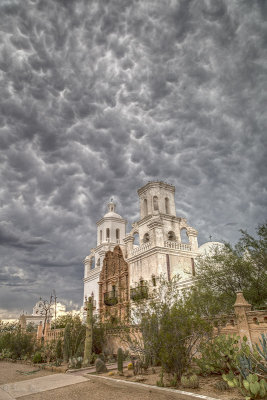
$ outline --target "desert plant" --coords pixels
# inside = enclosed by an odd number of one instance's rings
[[[267,393],[267,383],[265,379],[261,379],[255,374],[249,374],[245,380],[240,374],[237,378],[231,370],[229,374],[223,374],[223,379],[228,383],[229,387],[234,388],[232,387],[237,387],[242,394],[246,397],[246,400],[253,399],[266,399]]]
[[[119,372],[122,373],[123,373],[123,350],[120,348],[118,348],[117,355],[117,367]]]
[[[58,340],[56,344],[56,357],[58,360],[63,358],[62,346],[62,342],[61,339],[58,339]]]
[[[222,380],[220,380],[216,382],[214,386],[217,390],[222,391],[224,391],[229,390],[229,386],[226,381]]]
[[[33,363],[41,363],[42,361],[42,356],[40,352],[36,352],[33,357]]]
[[[164,373],[162,368],[160,375],[160,379],[156,382],[156,384],[158,387],[162,387],[166,386],[164,384]]]
[[[68,363],[70,356],[71,358],[71,328],[70,323],[67,323],[67,324],[64,331],[64,339],[63,350],[63,354],[64,362]]]
[[[195,375],[188,375],[190,376],[184,375],[182,375],[181,379],[181,383],[183,387],[187,388],[191,388],[191,389],[200,387],[199,386],[199,380],[198,376],[194,374]]]
[[[237,359],[239,358],[240,350],[238,345],[240,337],[233,335],[234,336],[227,335],[220,335],[211,340],[207,342],[203,342],[200,346],[199,350],[201,354],[201,357],[193,359],[203,374],[218,373],[227,373],[231,369],[236,370],[238,363]]]

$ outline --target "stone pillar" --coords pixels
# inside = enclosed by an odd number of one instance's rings
[[[147,225],[149,229],[149,233],[151,244],[152,242],[152,247],[157,247],[155,246],[164,247],[164,241],[163,228],[163,224],[160,218],[155,218]]]
[[[248,343],[252,348],[252,344],[248,321],[246,312],[251,310],[251,306],[245,299],[242,292],[237,292],[236,297],[236,301],[234,305],[234,308],[236,316],[237,326],[238,330],[238,334],[242,340],[245,335],[248,339]]]
[[[190,228],[187,229],[187,232],[192,251],[197,251],[198,247],[198,240],[197,238],[198,232],[194,229],[190,227]]]
[[[130,235],[127,235],[123,240],[124,244],[125,242],[126,248],[126,253],[125,258],[129,258],[133,249],[134,237]]]
[[[88,277],[87,276],[87,271],[91,270],[90,269],[91,258],[92,257],[88,256],[84,259],[83,264],[84,262],[84,278]]]

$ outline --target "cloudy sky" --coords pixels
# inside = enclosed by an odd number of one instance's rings
[[[95,243],[95,224],[105,211],[107,201],[113,196],[118,205],[117,210],[131,223],[139,218],[137,189],[150,180],[163,180],[176,186],[177,215],[188,218],[188,222],[199,231],[200,245],[209,239],[237,241],[240,228],[254,232],[257,225],[263,222],[266,216],[266,138],[267,1],[261,0],[62,0],[0,0],[1,25],[0,44],[0,161],[0,218],[0,317],[14,317],[23,309],[29,312],[40,296],[48,297],[54,287],[60,300],[70,307],[81,306],[83,294],[83,260]]]

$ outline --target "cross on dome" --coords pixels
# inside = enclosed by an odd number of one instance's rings
[[[108,204],[108,211],[111,212],[115,212],[116,206],[117,205],[113,202],[113,198],[111,198],[110,202]]]

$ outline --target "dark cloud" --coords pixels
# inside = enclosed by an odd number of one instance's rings
[[[118,211],[132,223],[138,216],[138,199],[136,190],[149,180],[164,180],[176,186],[177,215],[186,217],[191,225],[198,229],[200,244],[212,236],[213,240],[237,240],[240,229],[254,230],[266,214],[266,110],[267,7],[264,1],[214,1],[208,0],[116,1],[2,0],[0,6],[0,110],[0,154],[1,168],[0,207],[1,227],[0,231],[1,279],[0,309],[3,315],[15,313],[22,308],[29,310],[40,295],[47,297],[52,289],[56,288],[59,298],[81,304],[83,289],[83,259],[95,243],[95,222],[104,214],[106,201],[113,196],[118,204]]]

